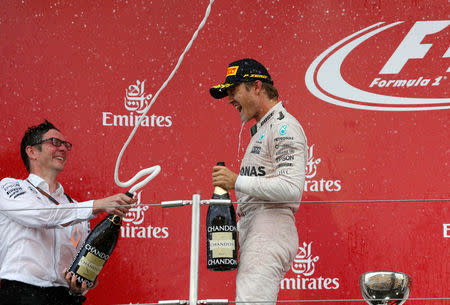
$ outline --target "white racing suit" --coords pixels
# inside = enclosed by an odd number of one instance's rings
[[[284,109],[280,101],[251,129],[252,137],[242,161],[239,175],[235,187],[237,199],[239,203],[237,213],[240,218],[238,224],[240,250],[239,263],[236,282],[236,302],[248,302],[253,305],[264,300],[264,305],[276,303],[280,283],[297,253],[298,245],[298,235],[295,223],[294,213],[298,210],[304,186],[307,155],[307,141],[303,129],[297,120]],[[274,203],[292,201],[297,203]],[[251,202],[268,202],[262,204]]]

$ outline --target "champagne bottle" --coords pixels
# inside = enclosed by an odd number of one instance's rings
[[[206,225],[207,235],[207,269],[214,271],[225,271],[237,269],[237,239],[236,216],[234,207],[232,204],[229,206],[209,205],[207,215]],[[230,199],[230,194],[219,186],[215,187],[212,199]],[[218,162],[217,165],[221,166],[225,166],[225,162]]]
[[[110,214],[96,225],[89,234],[80,250],[68,270],[77,276],[77,285],[81,286],[82,282],[86,282],[88,288],[92,287],[101,270],[113,251],[119,238],[122,221],[121,217],[113,214]],[[126,192],[126,196],[133,197],[132,193]]]

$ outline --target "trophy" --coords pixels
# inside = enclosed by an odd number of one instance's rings
[[[373,305],[400,305],[404,303],[408,297],[410,292],[409,288],[411,281],[410,277],[404,273],[392,271],[371,271],[373,272],[368,272],[361,275],[359,281],[360,289],[363,297],[368,304]]]

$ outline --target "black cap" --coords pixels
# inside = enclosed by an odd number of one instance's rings
[[[227,70],[225,82],[222,84],[217,85],[210,88],[210,92],[211,96],[218,100],[227,96],[227,88],[242,82],[250,82],[255,80],[259,80],[273,85],[273,81],[266,68],[262,64],[255,60],[250,58],[246,58],[230,63]]]

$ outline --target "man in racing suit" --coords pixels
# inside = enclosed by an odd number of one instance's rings
[[[213,185],[228,189],[235,189],[239,205],[237,211],[239,218],[238,226],[240,250],[238,271],[236,281],[236,302],[271,304],[276,303],[280,282],[289,268],[298,250],[298,235],[295,223],[294,213],[298,210],[304,185],[307,156],[307,141],[303,129],[296,119],[286,111],[281,102],[278,102],[278,93],[269,74],[263,65],[252,59],[243,59],[231,63],[228,68],[225,83],[212,87],[209,91],[214,98],[222,98],[228,96],[230,104],[238,110],[243,123],[255,118],[257,123],[251,129],[252,138],[246,150],[238,175],[225,167],[217,166],[213,167]]]

